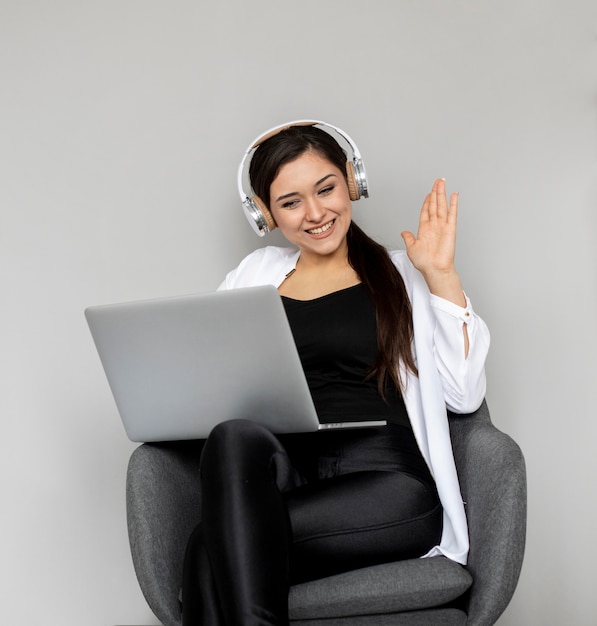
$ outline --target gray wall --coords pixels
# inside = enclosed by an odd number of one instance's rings
[[[390,246],[401,246],[400,230],[415,228],[421,200],[435,177],[446,176],[450,190],[462,192],[458,263],[468,293],[492,329],[488,398],[496,424],[514,436],[526,452],[530,486],[528,548],[521,583],[500,624],[595,624],[594,577],[596,506],[590,487],[596,474],[594,389],[596,377],[596,126],[597,4],[592,0],[419,1],[415,0],[365,2],[349,0],[178,2],[26,2],[0,1],[0,312],[1,520],[2,623],[21,625],[99,626],[120,623],[155,623],[138,590],[132,570],[125,529],[124,478],[127,459],[134,446],[125,437],[82,315],[86,305],[212,289],[246,252],[264,243],[256,239],[241,214],[235,188],[236,168],[246,144],[260,131],[285,120],[307,117],[325,119],[347,130],[359,144],[369,170],[372,198],[355,204],[355,220]]]

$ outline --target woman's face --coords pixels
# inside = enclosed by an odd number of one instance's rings
[[[326,256],[346,252],[346,235],[351,222],[352,210],[348,188],[343,172],[317,152],[309,151],[282,167],[270,187],[270,210],[283,235],[292,243],[298,246],[303,255],[321,255]]]

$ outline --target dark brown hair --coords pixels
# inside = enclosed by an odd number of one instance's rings
[[[397,365],[399,363],[416,375],[417,371],[412,351],[413,329],[411,304],[402,277],[393,263],[385,247],[374,241],[352,221],[347,234],[348,260],[367,290],[376,310],[378,351],[369,376],[376,376],[380,394],[385,397],[384,390],[390,379],[401,390],[402,386]],[[314,126],[293,126],[269,138],[260,145],[253,155],[249,169],[249,178],[254,192],[269,209],[270,203],[270,187],[282,166],[296,159],[309,150],[315,151],[341,170],[346,177],[346,153],[330,134]]]

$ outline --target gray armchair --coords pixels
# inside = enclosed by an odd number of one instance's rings
[[[467,512],[471,545],[468,565],[464,567],[443,557],[416,559],[370,567],[291,587],[289,599],[292,626],[316,626],[457,625],[487,626],[495,623],[508,604],[515,590],[523,560],[526,526],[526,477],[524,459],[518,444],[494,427],[485,403],[475,414],[465,416],[449,415],[454,452]],[[130,459],[127,478],[127,511],[129,536],[135,570],[142,590],[151,609],[165,626],[181,626],[181,614],[179,601],[183,556],[188,538],[200,518],[199,465],[201,442],[175,442],[160,444],[143,444],[134,451]]]

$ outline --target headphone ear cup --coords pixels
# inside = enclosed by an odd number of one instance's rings
[[[352,160],[346,163],[347,181],[350,199],[353,201],[359,200],[360,196],[359,186],[357,182],[354,168]]]
[[[271,213],[262,200],[258,196],[254,195],[252,198],[252,200],[260,212],[264,219],[270,232],[274,230],[277,226],[277,225]]]

